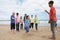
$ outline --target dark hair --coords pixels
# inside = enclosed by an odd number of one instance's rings
[[[26,16],[26,19],[28,19],[28,16]]]
[[[16,13],[16,15],[19,15],[19,13]]]
[[[54,1],[49,1],[48,5],[49,4],[54,4]]]
[[[33,17],[33,15],[30,16]]]
[[[24,15],[27,16],[27,14]]]

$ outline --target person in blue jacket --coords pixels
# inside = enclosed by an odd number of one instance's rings
[[[24,27],[26,31],[27,34],[29,31],[30,21],[29,16],[26,16],[26,18],[25,22]]]

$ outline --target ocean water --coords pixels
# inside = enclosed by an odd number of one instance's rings
[[[38,26],[49,26],[51,25],[47,22],[49,21],[39,21]],[[0,21],[0,25],[3,24],[5,24],[10,25],[10,21]],[[57,21],[57,26],[60,26],[60,20]]]

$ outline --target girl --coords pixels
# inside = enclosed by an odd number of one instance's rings
[[[30,20],[31,21],[30,25],[30,29],[31,27],[33,30],[34,24],[34,19],[32,14]]]
[[[20,27],[21,25],[20,29],[23,29],[23,24],[22,15],[20,18]]]
[[[26,16],[25,24],[24,27],[26,31],[27,34],[29,31],[30,21],[29,16]]]
[[[16,31],[19,31],[19,13],[16,13]]]

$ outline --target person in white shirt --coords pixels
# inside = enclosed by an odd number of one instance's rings
[[[20,29],[23,29],[23,20],[21,15],[20,20]]]

